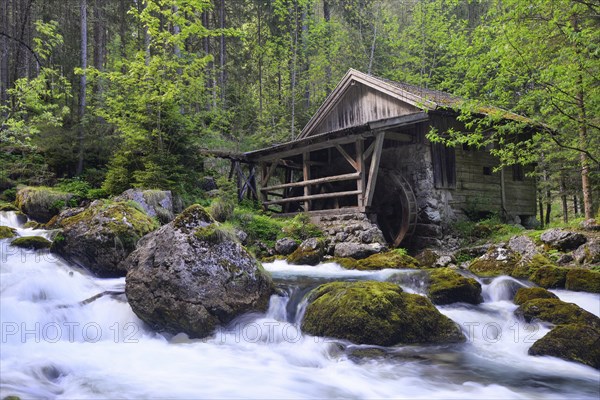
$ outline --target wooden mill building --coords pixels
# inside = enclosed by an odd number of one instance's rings
[[[483,214],[493,212],[521,220],[536,216],[536,192],[534,180],[525,176],[520,166],[493,172],[498,162],[488,151],[466,148],[450,148],[427,140],[426,134],[433,128],[442,133],[451,128],[465,130],[457,120],[458,112],[454,109],[459,99],[445,93],[378,78],[350,69],[303,129],[296,140],[245,154],[248,160],[259,167],[259,197],[264,207],[279,213],[307,212],[315,216],[348,213],[363,213],[379,226],[389,244],[397,245],[411,237],[432,238],[440,237],[444,225],[468,213],[479,212]]]

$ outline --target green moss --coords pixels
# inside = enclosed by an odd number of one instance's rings
[[[404,249],[391,250],[393,251],[374,254],[362,260],[358,260],[356,269],[361,270],[370,270],[393,269],[416,269],[421,268],[421,264],[414,258],[406,254]]]
[[[520,256],[516,253],[511,252],[507,252],[506,256],[500,257],[496,254],[496,249],[492,249],[485,255],[472,261],[469,266],[469,270],[477,275],[487,277],[505,275],[511,275],[515,267],[520,260]]]
[[[271,263],[277,260],[285,260],[286,258],[285,256],[279,255],[272,255],[274,256],[270,256],[261,258],[261,262],[266,263]]]
[[[291,254],[287,257],[287,261],[291,264],[302,265],[316,265],[320,263],[322,258],[325,253],[325,244],[324,240],[320,238],[316,238],[317,243],[315,248],[305,248],[302,244]]]
[[[194,236],[198,239],[210,243],[215,244],[222,243],[226,241],[237,241],[234,234],[219,226],[215,223],[202,227],[198,227],[194,232]]]
[[[600,334],[599,330],[584,324],[568,324],[559,326],[555,328],[545,336],[534,343],[528,351],[529,355],[542,356],[551,356],[556,357],[570,361],[578,362],[600,370],[600,346],[597,345],[600,341]]]
[[[187,233],[191,232],[193,229],[206,224],[211,224],[215,222],[214,220],[207,211],[207,210],[200,205],[195,204],[188,207],[173,220],[174,227]]]
[[[38,236],[30,236],[26,237],[21,237],[14,240],[11,243],[12,246],[30,249],[35,249],[35,250],[51,248],[50,247],[52,243],[46,239],[42,237]]]
[[[600,293],[600,272],[581,268],[575,268],[573,269],[569,269],[566,275],[565,288],[569,290],[578,291],[582,291],[594,293]]]
[[[472,304],[480,304],[483,300],[481,293],[481,286],[474,278],[466,278],[456,271],[449,268],[432,269],[429,273],[430,285],[428,291],[428,295],[434,304],[442,305],[457,302],[464,302]]]
[[[356,343],[372,344],[386,346],[402,343],[439,343],[464,341],[464,338],[457,326],[451,320],[440,313],[426,297],[404,293],[400,287],[388,282],[361,281],[357,282],[333,282],[319,286],[309,294],[309,303],[301,328],[309,334],[346,339]]]
[[[558,299],[550,298],[536,298],[525,302],[515,310],[515,314],[522,317],[528,322],[537,319],[557,325],[574,323],[585,324],[597,329],[600,328],[600,318],[574,304],[564,302]]]
[[[515,295],[513,301],[516,305],[521,305],[530,300],[535,299],[559,299],[556,295],[543,288],[539,287],[532,287],[528,288],[520,288]]]
[[[15,237],[17,235],[16,230],[16,229],[10,227],[4,226],[0,226],[0,239],[4,239],[11,238]]]
[[[416,259],[420,264],[421,265],[426,268],[432,268],[434,264],[435,264],[439,257],[435,252],[429,249],[425,249],[416,256]]]
[[[35,221],[29,221],[25,223],[23,227],[25,228],[40,229],[41,229],[45,226]]]
[[[523,260],[516,265],[511,274],[512,277],[527,279],[540,268],[549,266],[552,267],[556,267],[556,265],[542,254],[535,254],[529,261]]]
[[[72,194],[59,191],[52,188],[44,187],[26,187],[19,190],[16,197],[15,204],[20,210],[40,222],[47,222],[53,216],[59,213],[61,209],[68,205],[73,198]]]
[[[19,209],[13,203],[1,202],[0,203],[0,211],[18,211]]]
[[[18,396],[14,395],[10,395],[5,397],[1,400],[20,400],[22,399]]]
[[[358,266],[359,261],[353,258],[335,257],[334,257],[330,259],[325,262],[337,263],[342,267],[346,269],[359,269],[359,264]]]
[[[530,277],[529,279],[533,282],[542,287],[547,288],[565,288],[566,277],[568,270],[567,268],[564,268],[552,266],[542,266],[535,271]]]

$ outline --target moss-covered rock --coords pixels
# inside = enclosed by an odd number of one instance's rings
[[[39,236],[29,236],[25,237],[22,237],[15,239],[11,242],[11,245],[17,247],[37,250],[50,248],[52,242],[51,242],[43,237]]]
[[[19,208],[14,205],[13,203],[1,202],[0,203],[0,211],[19,211]]]
[[[22,226],[25,228],[38,229],[42,229],[44,228],[44,224],[41,224],[35,221],[28,221]]]
[[[42,187],[26,187],[21,189],[17,192],[15,204],[18,208],[32,219],[42,223],[48,222],[52,217],[56,215],[64,208],[68,207],[70,202],[74,198],[73,194],[61,192],[50,188]]]
[[[127,272],[120,264],[135,248],[139,239],[159,226],[157,221],[149,217],[142,211],[128,203],[104,201],[97,200],[84,210],[57,222],[62,229],[61,240],[55,240],[52,249],[66,258],[87,268],[99,276],[106,277],[124,276]]]
[[[302,265],[316,265],[320,263],[325,253],[325,241],[320,238],[309,238],[301,243],[299,247],[291,254],[287,257],[287,261],[291,264]]]
[[[600,272],[581,268],[575,268],[573,269],[569,269],[566,275],[565,288],[569,290],[578,291],[582,291],[594,293],[600,293]]]
[[[374,254],[364,259],[358,260],[351,258],[334,257],[328,261],[330,262],[334,262],[346,269],[361,270],[403,269],[416,269],[421,268],[421,264],[414,258],[406,254],[401,250],[394,250],[386,252]]]
[[[546,257],[539,253],[525,259],[521,259],[517,264],[511,273],[511,276],[518,278],[527,279],[539,269],[543,267],[556,267],[556,265]]]
[[[514,311],[516,315],[524,318],[527,323],[535,319],[551,323],[555,325],[568,324],[585,324],[597,329],[600,328],[600,318],[572,303],[567,303],[558,299],[548,298],[537,298],[525,302]]]
[[[566,277],[568,270],[567,268],[558,267],[549,265],[538,268],[533,272],[529,279],[533,282],[542,287],[547,288],[565,288]]]
[[[550,292],[546,289],[539,287],[531,287],[527,288],[523,287],[518,289],[514,297],[513,302],[518,305],[521,305],[532,299],[559,299],[554,293]]]
[[[528,351],[529,355],[540,356],[551,356],[556,357],[570,361],[578,362],[600,370],[600,331],[596,328],[583,324],[568,324],[556,327],[550,332],[542,338],[535,342]]]
[[[6,226],[0,226],[0,239],[3,239],[12,238],[16,236],[17,236],[16,229]]]
[[[481,286],[474,278],[466,278],[456,271],[449,268],[432,269],[429,273],[430,285],[428,291],[428,296],[434,304],[443,305],[458,302],[463,302],[473,304],[478,304],[484,301],[481,295]]]
[[[471,262],[469,266],[469,270],[477,275],[486,277],[490,276],[511,275],[515,267],[520,260],[520,256],[512,250],[500,247],[490,249],[487,253]]]
[[[358,343],[388,346],[401,343],[448,343],[464,341],[464,337],[455,323],[439,312],[427,298],[413,294],[404,293],[400,287],[390,282],[358,281],[360,282],[334,282],[322,285],[312,291],[307,298],[309,302],[302,325],[303,331],[313,335],[332,337],[349,340]]]
[[[208,211],[198,204],[194,204],[187,208],[173,220],[174,227],[186,233],[190,233],[199,227],[204,227],[215,222],[211,215],[208,212]]]

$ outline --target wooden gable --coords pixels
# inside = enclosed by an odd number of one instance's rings
[[[374,121],[418,113],[425,109],[436,109],[436,104],[417,95],[401,89],[382,80],[351,69],[344,77],[304,128],[299,136],[301,138],[339,130],[366,124]]]

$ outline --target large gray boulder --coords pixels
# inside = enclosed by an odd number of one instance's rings
[[[174,333],[184,332],[192,338],[201,338],[210,335],[217,326],[228,323],[238,315],[252,311],[266,310],[274,287],[270,277],[250,254],[214,221],[201,206],[195,205],[188,208],[173,221],[143,238],[136,249],[127,259],[125,263],[128,273],[126,279],[126,293],[128,301],[136,315],[154,329]]]
[[[130,253],[134,250],[139,239],[159,226],[155,221],[143,212],[127,203],[96,200],[87,208],[74,209],[70,212],[62,212],[53,226],[63,229],[54,239],[51,250],[61,255],[67,259],[88,269],[95,274],[101,277],[116,277],[125,276],[126,270],[121,264]]]
[[[384,248],[381,244],[377,243],[366,244],[360,243],[346,242],[341,243],[336,243],[334,250],[334,257],[346,258],[363,259],[368,257],[368,256],[382,252]]]
[[[302,242],[298,248],[291,254],[287,257],[287,261],[291,264],[302,265],[310,265],[314,266],[321,262],[322,259],[325,254],[325,241],[320,238],[309,238]]]
[[[277,240],[275,244],[275,251],[277,254],[286,256],[292,253],[298,248],[298,244],[294,239],[290,238],[283,238],[278,240]]]
[[[580,233],[565,230],[556,228],[554,229],[550,229],[546,231],[540,236],[540,240],[544,243],[551,247],[555,248],[562,251],[567,251],[576,249],[587,241],[586,237]]]
[[[590,239],[587,243],[583,244],[574,251],[573,254],[574,259],[580,264],[596,264],[600,263],[600,239]]]

